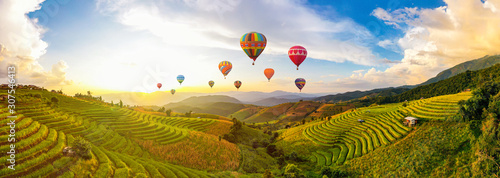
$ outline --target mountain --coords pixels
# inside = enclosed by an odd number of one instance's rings
[[[221,95],[209,95],[207,96],[196,96],[188,98],[179,102],[167,104],[163,106],[167,109],[171,109],[175,112],[184,113],[191,111],[197,113],[202,113],[215,114],[223,116],[226,116],[238,111],[247,107],[247,105],[243,104],[238,100],[232,97]]]
[[[449,69],[445,70],[441,72],[436,76],[432,78],[421,84],[419,85],[425,85],[437,82],[454,76],[464,72],[468,70],[473,71],[474,71],[490,67],[496,64],[500,63],[500,55],[490,56],[486,56],[459,64]]]
[[[163,91],[159,91],[150,93],[132,92],[113,93],[103,94],[94,94],[97,96],[101,96],[104,100],[109,102],[112,101],[117,102],[120,100],[127,105],[151,105],[162,106],[169,103],[182,101],[183,100],[195,96],[220,95],[225,95],[230,97],[235,98],[241,102],[239,103],[251,104],[268,98],[272,98],[295,99],[293,100],[282,100],[285,102],[293,102],[298,101],[302,98],[304,100],[321,96],[324,94],[316,94],[298,93],[279,91],[280,90],[268,93],[264,92],[244,92],[238,91],[210,93],[182,92],[178,91],[175,95],[170,94],[170,92]],[[265,105],[270,105],[264,102],[265,103],[260,102],[260,104]]]
[[[234,91],[230,92],[223,92],[217,93],[217,94],[230,96],[236,98],[244,103],[250,103],[252,104],[261,100],[267,99],[270,98],[291,99],[297,99],[297,101],[301,99],[315,98],[316,97],[322,96],[322,94],[318,94],[298,93],[288,92],[279,90],[275,90],[277,91],[269,92],[270,93],[253,91],[251,92],[238,92]]]
[[[243,121],[248,123],[252,123],[265,122],[277,120],[278,123],[286,123],[295,121],[299,121],[315,111],[321,104],[317,102],[311,101],[301,101],[303,102],[288,103],[284,103],[274,106],[260,109],[259,111],[254,111],[254,114],[245,118],[236,118]]]
[[[177,102],[186,105],[201,105],[209,103],[220,102],[234,103],[241,104],[241,102],[237,99],[229,96],[221,95],[209,95],[205,96],[195,96],[185,99],[180,102]],[[175,103],[170,103],[173,104],[177,104]]]
[[[329,95],[318,97],[312,100],[317,101],[323,102],[336,103],[342,101],[347,101],[355,99],[362,98],[380,97],[396,95],[404,92],[410,90],[412,86],[401,86],[403,87],[392,88],[394,87],[376,89],[365,91],[355,91],[337,94],[333,95]]]
[[[491,67],[475,71],[467,71],[454,76],[450,78],[426,85],[422,85],[400,94],[392,96],[366,99],[364,102],[369,103],[377,103],[381,104],[386,103],[400,102],[408,100],[408,101],[423,98],[427,98],[441,95],[454,94],[469,89],[473,89],[478,87],[488,82],[500,82],[500,64],[497,64]]]
[[[252,104],[262,106],[273,106],[278,105],[283,103],[294,102],[298,102],[301,100],[311,100],[315,98],[309,98],[297,97],[293,95],[287,95],[285,96],[280,96],[279,98],[275,97],[266,98],[264,99],[253,102],[250,103]]]

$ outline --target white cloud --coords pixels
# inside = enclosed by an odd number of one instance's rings
[[[443,70],[466,61],[482,57],[486,55],[495,55],[500,54],[500,30],[500,13],[496,9],[500,4],[500,0],[489,0],[484,2],[471,0],[445,0],[447,6],[440,7],[432,9],[424,9],[406,8],[389,11],[379,8],[375,9],[372,14],[386,23],[404,31],[405,35],[396,42],[400,48],[404,50],[404,56],[400,63],[395,63],[387,69],[382,71],[372,69],[364,73],[354,73],[351,77],[340,79],[330,84],[337,85],[343,84],[367,89],[381,87],[404,85],[408,84],[412,85],[421,83],[427,80]],[[390,43],[382,40],[378,45],[383,46]]]
[[[394,44],[391,40],[385,39],[387,40],[379,41],[377,44],[377,45],[383,48],[385,48],[389,47],[389,46]]]
[[[24,1],[10,0],[4,0],[0,2],[0,33],[0,73],[4,74],[7,66],[16,65],[16,76],[18,83],[27,84],[36,84],[46,86],[50,86],[67,85],[73,82],[65,78],[66,72],[64,71],[68,68],[65,62],[61,61],[53,65],[51,71],[45,71],[36,59],[45,54],[48,44],[41,39],[43,34],[47,30],[37,24],[38,19],[29,19],[26,14],[41,9],[40,5],[44,0],[28,0]],[[0,78],[8,77],[5,75],[1,75]]]
[[[372,53],[370,48],[363,44],[367,39],[373,38],[370,32],[364,27],[359,25],[350,19],[337,17],[335,21],[326,19],[303,5],[303,1],[286,1],[282,0],[274,1],[269,0],[249,1],[231,1],[221,0],[213,1],[201,0],[163,1],[152,0],[148,1],[118,0],[98,0],[97,5],[99,12],[116,16],[117,21],[135,30],[148,31],[162,39],[166,44],[212,47],[239,50],[238,40],[243,34],[252,31],[257,31],[266,35],[269,43],[264,53],[285,55],[289,47],[296,45],[302,45],[308,49],[309,57],[324,60],[339,62],[350,61],[356,64],[367,65],[376,65],[376,57]]]
[[[384,21],[385,24],[394,26],[396,28],[402,28],[400,24],[406,22],[410,19],[414,19],[418,14],[418,10],[415,6],[415,8],[410,8],[406,7],[402,9],[398,9],[391,12],[389,12],[379,7],[374,10],[371,14],[372,15]]]

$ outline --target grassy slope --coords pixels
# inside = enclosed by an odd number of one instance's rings
[[[470,144],[468,140],[471,134],[466,123],[442,122],[432,121],[417,127],[417,129],[405,138],[393,144],[371,152],[361,157],[355,158],[348,162],[342,167],[357,176],[368,177],[392,176],[397,177],[448,177],[454,175],[459,175],[466,176],[468,169],[471,165],[464,164],[474,154],[470,152]]]
[[[470,135],[466,124],[462,124],[451,122],[430,120],[421,125],[417,126],[415,131],[411,131],[409,135],[388,145],[380,147],[360,157],[348,160],[342,168],[357,176],[369,177],[374,176],[385,176],[389,171],[396,176],[408,176],[402,173],[409,173],[414,176],[435,176],[450,175],[454,164],[462,166],[461,172],[464,165],[460,165],[460,159],[468,159],[467,147],[462,150],[460,147],[468,145],[464,142]],[[304,137],[303,132],[306,128],[324,123],[326,121],[314,121],[290,129],[282,130],[277,145],[285,150],[285,155],[294,152],[306,157],[313,155],[316,152],[326,152],[331,151],[331,147],[320,146],[308,139]],[[402,108],[402,103],[396,103],[392,104],[376,106],[357,109],[357,112],[363,112],[368,114],[366,116],[375,116],[389,112],[394,112]],[[463,94],[444,96],[428,99],[429,100],[439,100],[455,98],[467,99],[471,94],[465,93]],[[304,168],[314,167],[316,164],[300,165]],[[403,171],[400,165],[404,165],[408,172]],[[346,113],[342,113],[332,117],[335,118]],[[431,169],[432,166],[439,167],[439,169]],[[433,160],[427,162],[426,159]],[[407,169],[409,167],[415,167],[411,169]],[[424,169],[429,172],[423,172]]]
[[[162,119],[169,119],[163,116],[153,115],[108,105],[100,102],[84,100],[44,91],[17,90],[18,107],[24,109],[18,111],[28,114],[26,118],[36,120],[56,131],[66,131],[74,135],[80,135],[93,144],[96,149],[123,155],[132,158],[137,156],[144,158],[143,163],[157,160],[151,152],[142,145],[146,140],[128,134],[142,131],[156,133],[163,131],[153,131],[166,126],[182,133],[183,137],[178,137],[182,141],[172,142],[174,144],[161,144],[168,147],[183,148],[187,152],[200,155],[195,159],[198,163],[185,162],[165,159],[189,167],[205,170],[231,170],[238,167],[239,161],[239,148],[234,144],[224,141],[218,141],[218,136],[228,132],[231,123],[225,120],[216,119],[211,124],[204,126],[200,125],[195,127],[183,122],[171,123],[158,123]],[[109,169],[106,174],[111,175],[118,167],[113,166],[113,162],[106,165],[101,159],[97,165],[94,160],[103,158],[94,153],[93,161],[73,161],[64,167],[57,169],[47,172],[52,176],[64,173],[81,175],[90,174],[95,175]],[[58,107],[51,107],[45,104],[44,98],[50,99],[52,97],[60,98]],[[177,118],[189,122],[198,120],[208,124],[210,119],[184,118]],[[41,94],[42,98],[38,99],[28,95]],[[123,123],[115,122],[122,125],[116,125],[114,120],[123,120]],[[127,132],[127,127],[133,128],[132,132]],[[4,109],[5,103],[0,103]],[[178,171],[186,168],[179,167]],[[39,175],[48,175],[43,172]],[[187,157],[183,155],[176,158]],[[71,138],[71,134],[66,134]],[[72,143],[68,139],[68,144]]]
[[[280,120],[277,122],[284,122],[297,121],[302,119],[309,115],[321,105],[320,103],[311,101],[302,101],[304,102],[286,103],[262,109],[258,112],[247,118],[243,120],[248,123],[252,123],[267,122],[275,120]]]

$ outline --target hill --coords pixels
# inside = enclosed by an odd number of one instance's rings
[[[226,116],[245,108],[250,106],[243,104],[238,100],[232,97],[221,95],[210,95],[208,96],[199,96],[191,97],[176,103],[170,103],[163,106],[167,109],[171,109],[175,112],[182,113],[190,112],[191,111],[197,113],[205,113]]]
[[[341,102],[343,101],[347,101],[360,98],[367,98],[380,97],[397,95],[409,90],[413,87],[411,86],[403,86],[395,88],[391,87],[387,88],[376,89],[365,91],[355,91],[343,93],[332,95],[328,95],[315,98],[314,101],[333,103]]]
[[[443,80],[447,79],[454,76],[467,71],[474,71],[484,69],[492,66],[496,64],[500,63],[500,55],[497,55],[493,56],[484,56],[484,57],[469,61],[459,64],[449,69],[443,71],[438,74],[434,77],[419,85],[425,85],[437,82]]]
[[[267,98],[253,102],[250,103],[252,104],[262,106],[273,106],[278,105],[283,103],[294,102],[298,102],[301,100],[312,100],[313,98],[296,97],[293,95],[289,96],[280,96],[280,98],[274,97]],[[281,97],[285,97],[286,98],[281,98]]]
[[[289,103],[285,103],[274,106],[261,109],[256,113],[244,119],[242,118],[237,118],[237,119],[250,123],[267,122],[272,121],[283,122],[287,123],[288,122],[301,120],[316,110],[321,104],[317,102],[311,101],[299,101],[301,102]]]
[[[61,94],[38,90],[16,89],[16,141],[15,170],[8,169],[6,161],[0,169],[0,177],[55,177],[59,176],[68,177],[79,176],[110,177],[204,177],[215,176],[205,170],[236,170],[239,166],[240,161],[239,146],[224,140],[219,140],[218,137],[228,133],[232,123],[226,120],[205,118],[168,117],[163,113],[146,113],[100,101],[97,97],[85,96],[71,97]],[[7,117],[9,115],[6,101],[2,101],[0,112],[0,133],[1,137],[6,137],[10,129]],[[0,150],[7,152],[10,148],[10,143],[4,138],[0,143]],[[75,151],[77,155],[66,155],[63,151],[66,146]],[[0,90],[1,94],[7,90]],[[2,159],[6,158],[5,154]]]
[[[473,89],[478,87],[487,82],[491,82],[500,81],[500,64],[497,64],[491,67],[476,71],[467,71],[447,79],[438,82],[420,86],[417,87],[405,92],[398,95],[360,100],[361,102],[370,103],[380,103],[378,104],[387,103],[402,102],[408,100],[408,101],[423,98],[427,98],[441,95],[457,93],[463,91],[467,89]]]
[[[353,109],[337,115],[329,119],[313,121],[295,125],[291,128],[283,130],[276,145],[285,151],[284,155],[291,154],[297,154],[307,158],[315,164],[303,165],[302,169],[320,168],[324,166],[333,166],[342,169],[336,170],[354,176],[380,176],[387,175],[387,170],[391,170],[391,175],[408,172],[397,169],[397,165],[409,167],[412,163],[403,161],[410,159],[423,164],[423,160],[432,158],[439,160],[454,159],[448,153],[460,148],[464,140],[468,138],[470,131],[464,129],[466,124],[443,122],[455,116],[459,110],[458,101],[472,97],[470,91],[458,94],[442,96],[405,103],[398,103]],[[419,124],[414,128],[403,125],[402,121],[405,116],[419,117]],[[442,149],[452,149],[445,153],[441,153],[437,150],[421,148],[424,145],[432,147],[443,143]],[[431,175],[425,172],[414,170],[410,175]],[[432,165],[443,166],[443,165],[432,161]],[[424,156],[423,157],[413,156],[409,157],[404,155],[414,155],[412,154]],[[358,122],[359,118],[365,122]],[[385,167],[378,169],[378,165]],[[421,155],[428,152],[430,155]],[[374,174],[365,173],[369,171]],[[417,149],[415,144],[419,144]]]
[[[419,86],[423,86],[444,80],[452,77],[464,72],[469,71],[475,71],[491,67],[496,64],[500,63],[500,55],[493,56],[485,56],[481,58],[465,62],[443,71],[438,74],[434,77],[421,84],[415,86],[411,85],[402,86],[394,88],[393,87],[387,88],[376,89],[365,91],[355,91],[332,95],[328,95],[315,98],[314,101],[317,101],[334,103],[356,99],[366,99],[380,97],[388,97],[400,94],[410,90]],[[451,94],[449,93],[442,93],[445,94]]]

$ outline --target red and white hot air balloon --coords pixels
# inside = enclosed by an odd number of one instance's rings
[[[307,56],[307,51],[304,47],[300,46],[294,46],[290,48],[288,52],[289,57],[293,63],[297,66],[297,71],[299,66],[303,61],[304,61]]]

